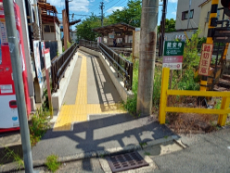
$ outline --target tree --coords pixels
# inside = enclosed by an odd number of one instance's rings
[[[141,12],[142,8],[141,5],[142,1],[140,0],[132,0],[128,1],[127,7],[121,10],[112,11],[114,12],[110,15],[106,17],[104,17],[104,26],[123,22],[135,27],[140,27],[141,23]],[[101,21],[100,17],[97,16],[92,13],[91,16],[82,21],[80,25],[79,23],[76,27],[77,31],[77,35],[78,41],[81,39],[85,39],[91,41],[95,41],[96,37],[100,36],[99,35],[98,33],[93,32],[93,29],[101,26]]]
[[[171,32],[175,31],[175,27],[176,21],[172,18],[170,19],[166,19],[165,26],[165,32]],[[161,32],[161,26],[162,25],[158,26],[158,33]]]
[[[95,41],[95,40],[98,35],[98,34],[92,31],[93,28],[99,27],[101,26],[101,22],[99,17],[98,17],[93,14],[91,16],[82,21],[82,23],[77,25],[76,27],[77,31],[77,35],[78,41],[81,39],[89,40],[91,41]]]
[[[114,23],[119,23],[123,22],[131,25],[136,27],[140,27],[141,23],[141,11],[142,9],[141,2],[142,4],[141,0],[130,0],[132,1],[128,1],[127,7],[122,9],[123,10],[119,10],[113,11],[113,13],[109,16],[108,17],[110,22],[116,24]]]

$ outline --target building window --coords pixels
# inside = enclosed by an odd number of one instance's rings
[[[50,26],[50,28],[51,32],[55,32],[54,26]]]
[[[186,11],[182,12],[182,20],[187,20],[189,17],[190,15],[190,19],[192,19],[194,14],[194,10],[192,10],[194,9],[190,10],[190,14],[189,16],[189,11]]]
[[[50,26],[48,25],[44,25],[44,32],[50,32]]]
[[[42,26],[44,27],[44,32],[49,32],[47,33],[55,32],[54,26],[52,25],[46,25]]]

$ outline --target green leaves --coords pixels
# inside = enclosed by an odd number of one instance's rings
[[[92,13],[90,17],[86,18],[82,23],[76,26],[77,30],[77,36],[78,40],[83,39],[92,41],[96,41],[95,40],[98,35],[98,34],[92,31],[93,28],[99,27],[101,26],[101,22],[99,17],[98,17]]]
[[[113,12],[114,13],[109,16],[108,17],[109,21],[110,21],[115,24],[115,23],[119,23],[123,22],[131,25],[136,27],[140,27],[141,23],[141,14],[142,8],[141,3],[143,3],[139,0],[130,0],[127,5],[128,7],[121,10],[117,10]]]
[[[114,12],[110,15],[106,17],[105,15],[104,20],[104,26],[118,23],[122,23],[121,22],[129,24],[136,27],[140,27],[141,23],[141,12],[142,8],[141,5],[142,1],[140,0],[130,0],[132,1],[128,1],[127,8],[120,10],[112,11]],[[81,22],[81,24],[78,24],[76,27],[77,31],[77,35],[78,41],[81,39],[83,39],[91,41],[95,41],[95,39],[99,36],[101,36],[99,34],[92,31],[94,28],[101,27],[101,17],[97,16],[96,15],[92,13],[91,16],[90,16]]]
[[[184,69],[197,69],[199,65],[200,57],[200,55],[198,55],[198,51],[197,47],[200,39],[199,40],[198,34],[199,36],[199,31],[198,31],[192,35],[191,40],[186,40],[186,45],[184,51],[183,70]]]
[[[175,27],[176,21],[172,18],[170,19],[166,19],[165,26],[165,32],[171,32],[175,31]],[[158,26],[158,33],[162,32],[161,31],[161,26]]]

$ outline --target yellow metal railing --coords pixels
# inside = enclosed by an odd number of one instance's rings
[[[230,92],[223,92],[203,91],[190,91],[170,90],[168,89],[170,68],[163,68],[162,78],[161,93],[160,107],[159,116],[159,120],[160,124],[165,124],[166,117],[166,113],[169,112],[175,112],[190,113],[211,114],[218,114],[219,116],[218,121],[218,125],[223,126],[225,125],[227,119],[228,113],[230,113],[229,105],[230,103]],[[175,107],[167,107],[167,98],[169,95],[184,96],[188,96],[209,97],[220,97],[222,98],[221,109],[213,109],[195,108]]]

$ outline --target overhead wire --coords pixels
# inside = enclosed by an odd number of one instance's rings
[[[98,2],[100,2],[96,4],[95,6],[96,7],[92,9],[89,11],[93,11],[92,12],[98,8],[99,6],[99,4],[101,1],[96,1]],[[86,17],[83,17],[79,20],[81,20]],[[92,15],[87,15],[90,16]]]
[[[121,1],[122,0],[118,0],[116,3],[106,9],[105,10],[105,11],[111,8],[117,4],[117,3]]]

